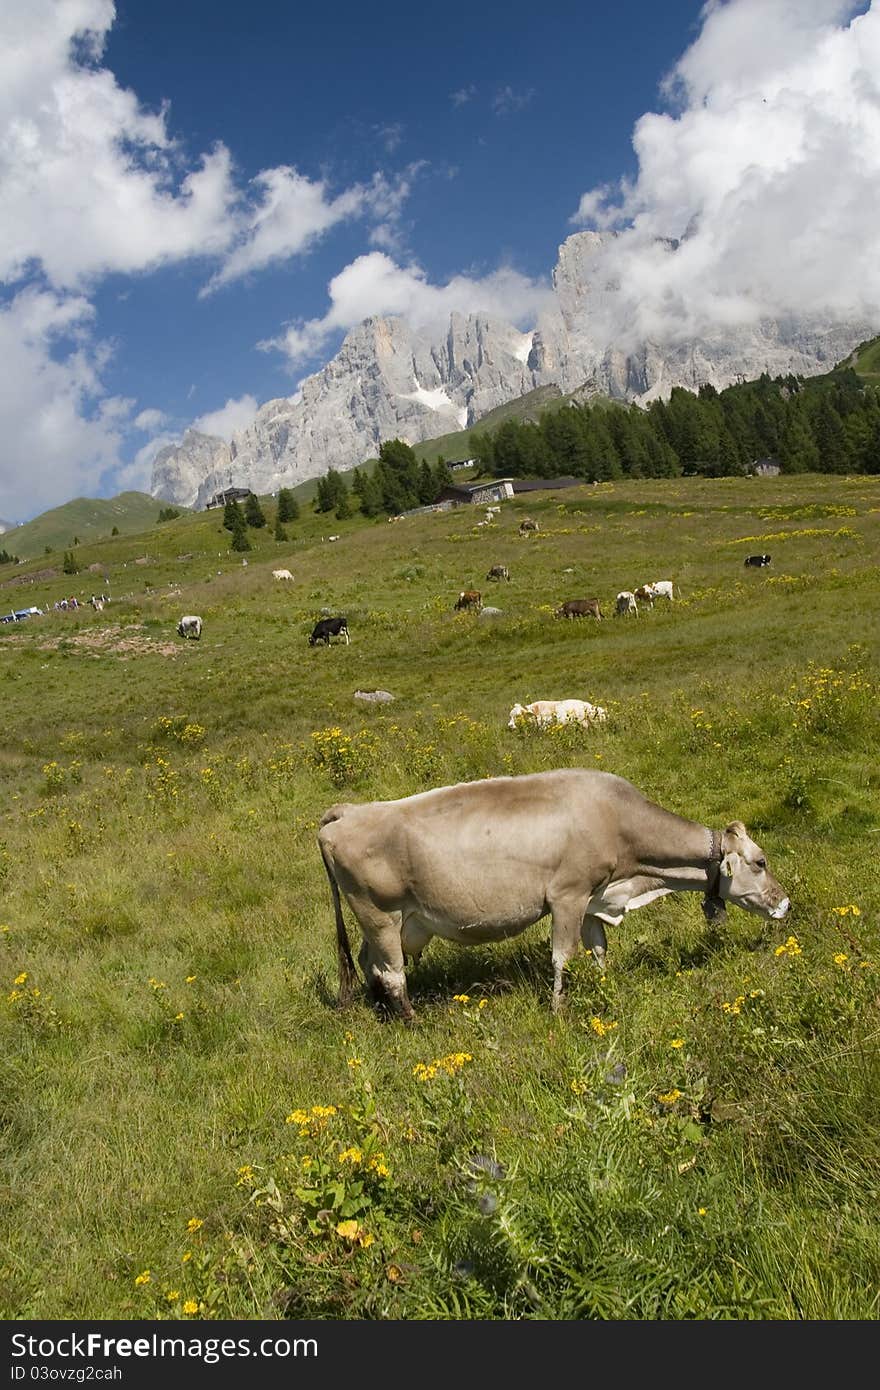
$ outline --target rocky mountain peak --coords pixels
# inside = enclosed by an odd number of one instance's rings
[[[816,316],[768,321],[687,343],[662,344],[637,340],[632,318],[604,252],[614,245],[615,233],[582,231],[563,241],[552,278],[552,303],[529,332],[482,313],[453,312],[445,324],[413,325],[399,317],[372,316],[349,330],[335,358],[302,382],[296,394],[264,403],[250,426],[234,435],[231,443],[187,429],[180,444],[162,449],[154,462],[151,490],[156,497],[184,505],[203,506],[214,492],[233,483],[264,494],[324,474],[330,466],[347,470],[376,455],[383,439],[400,438],[411,444],[469,427],[492,409],[543,385],[555,384],[564,393],[603,394],[644,403],[680,385],[692,390],[709,381],[719,388],[762,373],[807,375],[821,371],[877,331],[877,324],[832,322]],[[661,249],[673,256],[682,243],[669,239]]]

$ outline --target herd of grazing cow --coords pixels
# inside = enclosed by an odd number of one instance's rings
[[[634,591],[622,591],[616,596],[615,611],[616,616],[639,615],[639,601],[652,610],[655,599],[664,598],[671,603],[674,598],[674,586],[671,580],[659,580],[641,586]],[[603,617],[599,598],[567,599],[555,610],[555,616],[568,619],[588,617],[601,621]],[[455,611],[473,610],[478,612],[484,607],[480,590],[461,590],[454,606]],[[487,581],[510,581],[510,572],[506,566],[498,564],[490,568],[486,576]]]

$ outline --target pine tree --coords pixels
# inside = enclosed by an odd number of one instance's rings
[[[439,496],[443,488],[452,485],[453,481],[453,476],[451,471],[442,454],[438,459],[434,469],[434,486],[435,496]]]
[[[276,523],[274,533],[274,538],[276,542],[286,542],[288,539],[288,535],[280,519],[276,519]]]
[[[349,518],[353,513],[349,489],[343,478],[340,478],[339,483],[336,489],[336,504],[335,515],[338,520],[344,520]]]
[[[383,442],[380,447],[378,464],[376,470],[382,490],[384,507],[391,515],[419,506],[419,468],[414,449],[403,441],[396,439]]]
[[[247,525],[255,529],[265,527],[267,523],[266,518],[263,512],[258,498],[256,494],[251,493],[245,501],[244,515]]]
[[[842,474],[848,471],[849,463],[848,442],[841,418],[833,403],[829,394],[825,394],[814,416],[813,429],[813,437],[819,453],[819,469],[824,472]]]
[[[358,495],[360,499],[360,507],[363,514],[368,517],[378,516],[383,510],[383,499],[381,486],[375,474],[368,474],[364,473],[361,477]]]
[[[436,500],[436,486],[433,472],[427,460],[423,458],[419,468],[419,478],[418,489],[420,504],[428,506]]]
[[[79,567],[71,550],[64,552],[62,569],[65,574],[75,574],[79,572]]]
[[[231,498],[226,501],[224,508],[224,512],[223,527],[228,530],[234,532],[237,524],[236,519],[237,514],[240,514],[240,509],[236,500]]]
[[[229,510],[230,528],[232,534],[231,549],[238,551],[248,550],[252,548],[247,535],[247,527],[243,511],[235,499],[226,505]],[[224,526],[227,524],[224,518]]]
[[[280,488],[278,495],[278,507],[277,520],[281,522],[294,521],[299,519],[300,512],[298,503],[291,488]]]
[[[494,437],[487,432],[470,431],[469,440],[469,446],[470,454],[474,459],[482,473],[500,475],[503,471],[495,465],[495,444]]]
[[[335,511],[339,504],[343,490],[348,493],[347,485],[339,472],[331,466],[325,475],[318,480],[315,510],[319,512]]]
[[[245,522],[243,514],[239,511],[240,521],[232,533],[230,549],[234,551],[247,551],[252,549],[251,543],[247,535],[247,526]]]

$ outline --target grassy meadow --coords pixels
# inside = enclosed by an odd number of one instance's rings
[[[58,556],[0,569],[0,611],[110,589],[111,604],[0,627],[0,1316],[9,1319],[876,1319],[880,1294],[880,937],[880,793],[877,706],[880,556],[880,478],[806,477],[607,483],[508,501],[493,527],[476,528],[482,510],[373,522],[304,515],[279,545],[267,526],[243,566],[216,511],[182,516],[142,535],[78,547],[80,575],[46,572]],[[784,923],[764,922],[732,908],[720,928],[706,929],[697,893],[671,897],[633,913],[610,935],[606,976],[582,953],[572,965],[565,1014],[553,1017],[547,921],[503,945],[459,949],[435,940],[409,981],[416,1024],[381,1023],[365,1002],[337,1011],[334,917],[314,831],[332,802],[395,797],[449,782],[570,765],[619,772],[669,809],[718,828],[742,818],[794,902]],[[603,704],[610,718],[595,730],[508,731],[512,703],[567,696]],[[658,578],[675,580],[677,600],[634,619],[613,618],[615,593]],[[323,611],[347,615],[352,645],[309,648],[308,633]],[[608,620],[556,621],[552,611],[566,598],[598,596]],[[504,613],[496,620],[452,611],[460,590],[473,586]],[[182,642],[174,627],[184,612],[203,616],[202,642]],[[388,689],[393,704],[362,704],[355,690]],[[508,565],[510,584],[486,583],[490,564]],[[770,568],[745,569],[746,553],[770,552]],[[524,514],[539,519],[537,536],[518,538]],[[294,583],[272,581],[276,566],[290,567]]]

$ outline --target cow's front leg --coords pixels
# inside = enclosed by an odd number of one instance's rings
[[[554,1013],[558,1012],[564,1001],[564,972],[566,966],[576,953],[580,938],[580,931],[583,918],[583,902],[575,904],[568,903],[555,905],[552,910],[551,950],[554,973],[552,1008]]]
[[[581,938],[586,949],[591,951],[601,971],[606,969],[606,959],[607,941],[605,931],[605,925],[601,919],[588,913],[584,918],[581,933]]]

